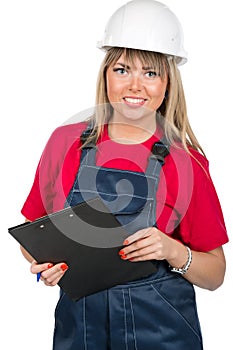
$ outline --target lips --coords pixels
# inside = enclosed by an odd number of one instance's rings
[[[144,105],[144,104],[146,101],[146,99],[137,97],[124,97],[123,99],[127,105],[133,106],[135,107]]]

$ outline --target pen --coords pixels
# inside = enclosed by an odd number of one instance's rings
[[[39,282],[41,276],[41,272],[37,273],[37,282]]]

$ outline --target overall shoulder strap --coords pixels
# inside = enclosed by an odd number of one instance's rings
[[[151,156],[150,154],[148,165],[146,170],[146,174],[149,175],[155,176],[159,179],[161,169],[165,162],[165,157],[170,153],[170,149],[168,141],[164,138],[161,139],[161,140],[154,143],[151,150]]]
[[[170,153],[170,146],[166,138],[164,137],[159,141],[154,143],[152,147],[152,157],[156,158],[161,164],[162,165],[164,165],[165,161],[165,157]]]
[[[91,123],[89,123],[86,128],[82,133],[80,137],[80,139],[82,143],[82,145],[84,145],[83,149],[84,148],[90,148],[95,147],[95,143],[91,141],[89,142],[87,142],[87,141],[89,137],[93,131],[93,124]]]
[[[87,127],[82,133],[80,137],[81,142],[82,142],[81,159],[81,163],[84,164],[89,164],[93,165],[95,164],[96,154],[96,146],[95,142],[91,140],[89,142],[88,139],[91,134],[93,130],[93,126],[92,123],[89,123]]]

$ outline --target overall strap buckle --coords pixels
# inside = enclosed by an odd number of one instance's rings
[[[169,148],[170,150],[169,144],[163,140],[161,141],[155,142],[152,147],[152,152],[153,156],[151,156],[155,158],[163,165],[165,162],[165,158],[170,152]]]

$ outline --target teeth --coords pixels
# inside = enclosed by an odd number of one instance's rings
[[[144,102],[144,99],[134,98],[125,98],[125,102],[126,100],[127,102],[136,104]]]

